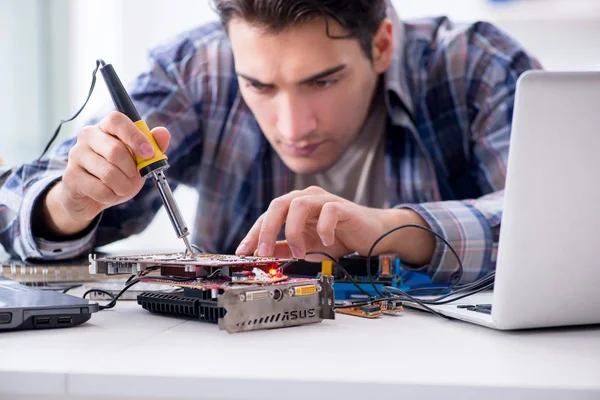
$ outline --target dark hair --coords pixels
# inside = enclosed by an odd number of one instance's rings
[[[387,7],[386,0],[213,0],[217,12],[223,25],[227,30],[229,21],[233,18],[240,18],[250,23],[265,27],[267,32],[279,33],[289,27],[321,17],[333,19],[349,32],[345,37],[331,37],[327,24],[327,36],[333,38],[357,38],[367,58],[372,59],[372,40],[386,14]]]

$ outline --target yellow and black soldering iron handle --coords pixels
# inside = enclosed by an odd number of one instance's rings
[[[187,237],[190,233],[172,193],[164,172],[169,166],[168,159],[166,155],[161,151],[149,129],[145,121],[140,116],[111,64],[106,64],[103,60],[99,60],[101,72],[117,111],[122,113],[132,120],[137,127],[148,139],[155,151],[155,155],[150,159],[144,159],[134,154],[137,167],[143,177],[151,176],[159,192],[169,217],[178,237],[184,241],[186,248],[186,252],[193,256],[194,252]]]

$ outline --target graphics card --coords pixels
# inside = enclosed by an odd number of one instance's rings
[[[143,293],[138,296],[138,303],[151,312],[170,314],[197,318],[203,321],[217,323],[220,328],[230,333],[301,325],[320,322],[324,319],[335,319],[334,304],[333,279],[327,275],[317,279],[303,278],[290,278],[285,275],[285,267],[296,260],[288,259],[210,254],[201,253],[190,256],[182,253],[98,257],[90,254],[90,274],[135,274],[144,282],[183,287],[183,293]]]

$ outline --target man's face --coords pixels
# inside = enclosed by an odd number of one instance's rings
[[[240,19],[232,19],[228,27],[242,96],[253,113],[266,137],[286,165],[293,171],[300,174],[310,174],[327,169],[344,153],[357,135],[367,116],[380,71],[365,55],[357,39],[332,39],[327,36],[325,20],[321,19],[295,26],[279,33],[266,33],[264,29],[250,24]],[[346,32],[334,21],[329,20],[329,31],[331,36],[345,36]]]

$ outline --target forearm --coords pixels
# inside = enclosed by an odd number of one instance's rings
[[[62,182],[59,182],[50,189],[43,198],[39,199],[35,206],[33,213],[34,217],[32,226],[33,234],[37,237],[41,237],[52,240],[64,240],[81,233],[89,227],[94,218],[87,220],[77,220],[73,219],[66,209],[63,201],[61,201],[61,188]]]
[[[436,246],[436,237],[431,233],[415,227],[400,229],[384,238],[376,249],[376,253],[388,252],[397,253],[404,262],[416,266],[421,266],[429,263],[434,253]],[[419,214],[412,210],[408,209],[400,209],[395,208],[380,210],[381,221],[383,221],[383,232],[387,232],[397,227],[409,224],[415,224],[430,229],[429,225]]]
[[[82,234],[71,240],[53,241],[47,238],[35,236],[32,228],[41,219],[34,214],[35,206],[59,179],[61,175],[59,171],[49,171],[41,175],[35,175],[23,182],[25,172],[30,171],[24,167],[15,171],[0,189],[0,241],[6,250],[15,256],[25,259],[44,259],[51,260],[66,259],[76,257],[87,252],[92,246],[96,230],[90,228],[86,234]],[[22,191],[26,187],[26,194]]]
[[[494,270],[503,199],[501,190],[473,200],[435,202],[416,204],[405,204],[397,207],[404,209],[410,209],[421,216],[427,223],[432,230],[448,241],[460,259],[464,267],[461,280],[464,283],[473,281]],[[460,271],[456,257],[442,240],[435,238],[436,242],[435,249],[431,258],[424,270],[435,282],[444,283],[450,282],[457,278]]]

